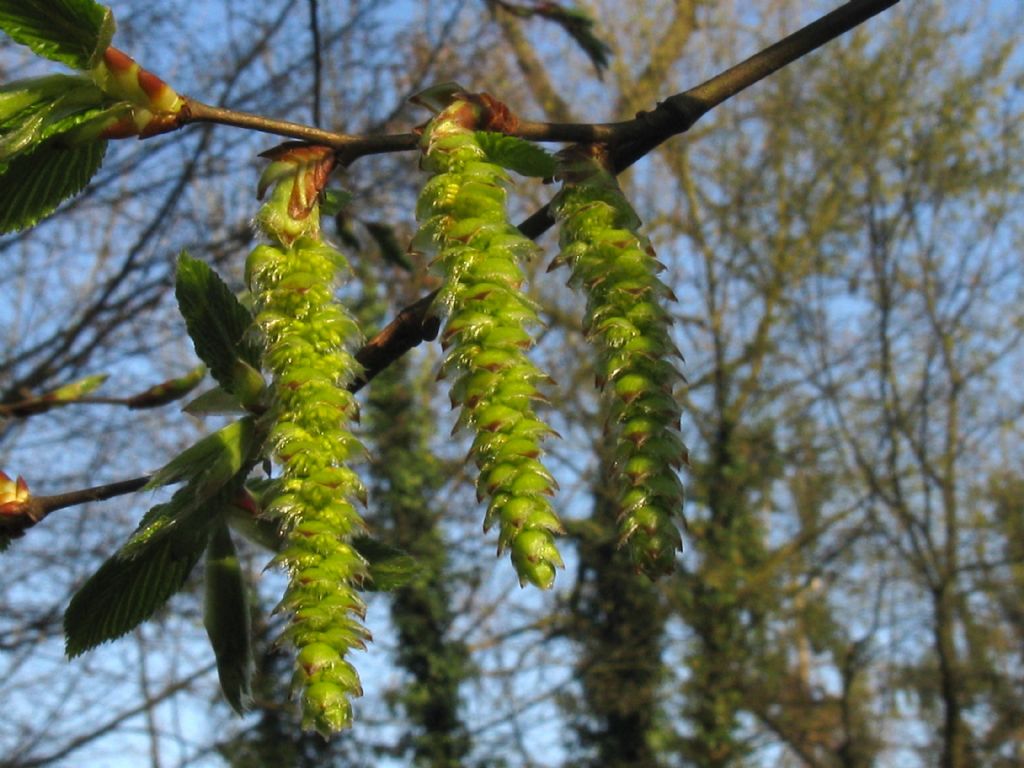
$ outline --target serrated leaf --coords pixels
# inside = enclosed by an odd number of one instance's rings
[[[246,417],[230,424],[218,431],[203,438],[177,456],[153,475],[146,487],[152,489],[165,485],[188,480],[196,493],[203,493],[211,489],[215,492],[246,465],[258,451],[262,442],[262,437],[252,417]]]
[[[228,520],[231,527],[235,532],[243,536],[248,540],[272,552],[280,551],[285,543],[285,536],[278,521],[260,516],[256,516],[236,506],[232,506],[229,510]]]
[[[0,234],[22,229],[33,225],[56,209],[60,203],[81,191],[101,166],[106,148],[106,141],[100,141],[74,147],[66,147],[50,141],[14,158],[0,172]]]
[[[352,547],[368,562],[368,578],[362,588],[368,591],[391,591],[403,587],[415,578],[423,568],[416,559],[404,551],[367,536],[359,536],[351,541]]]
[[[160,609],[170,597],[181,589],[206,547],[210,525],[222,519],[250,469],[248,465],[213,495],[203,495],[193,482],[182,488],[167,503],[158,505],[149,510],[127,542],[94,573],[72,598],[64,617],[66,652],[70,658],[129,632]]]
[[[385,261],[399,267],[407,272],[413,272],[413,265],[409,259],[406,251],[400,244],[395,234],[394,228],[389,225],[378,222],[367,221],[362,223],[379,248],[381,256]]]
[[[174,594],[182,588],[206,545],[205,526],[195,526],[191,530],[178,528],[174,534],[152,538],[147,545],[136,547],[133,556],[126,556],[119,552],[107,560],[73,597],[65,613],[64,624],[67,656],[74,657],[104,642],[116,639],[133,629],[156,612]]]
[[[219,680],[226,700],[239,715],[248,708],[251,697],[251,679],[254,664],[252,650],[251,625],[245,582],[239,560],[226,522],[221,520],[211,530],[206,555],[204,614],[204,625],[216,657]]]
[[[176,295],[179,307],[198,355],[209,368],[214,378],[230,393],[245,394],[251,383],[247,369],[238,367],[237,362],[241,360],[251,370],[258,371],[260,364],[259,348],[245,335],[254,322],[252,316],[218,275],[205,263],[182,252],[179,257],[176,281]]]
[[[556,162],[553,156],[538,146],[521,138],[498,133],[481,131],[475,133],[480,146],[486,154],[487,160],[524,176],[547,178],[554,176],[556,169]]]
[[[109,44],[115,30],[115,22],[110,9],[91,0],[0,0],[0,29],[17,42],[27,46],[39,55],[80,70],[91,70]]]

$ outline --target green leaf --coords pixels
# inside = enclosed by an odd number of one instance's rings
[[[226,522],[221,520],[212,528],[206,554],[204,616],[204,625],[215,654],[221,687],[227,701],[238,714],[242,714],[248,707],[251,697],[251,679],[254,664],[253,660],[250,615],[243,572]]]
[[[251,467],[246,464],[237,475],[221,487],[205,492],[194,482],[182,487],[167,503],[154,506],[144,517],[128,541],[93,574],[72,598],[64,617],[66,652],[71,658],[129,632],[160,609],[170,597],[181,589],[206,547],[211,524],[223,519]]]
[[[200,416],[212,414],[223,414],[244,413],[245,409],[236,395],[230,393],[218,386],[201,393],[182,408],[183,412],[196,416]]]
[[[0,234],[29,227],[54,211],[61,202],[81,191],[101,166],[106,148],[105,140],[74,147],[66,147],[52,141],[37,147],[28,153],[17,156],[0,172]]]
[[[556,171],[556,163],[553,156],[533,143],[520,138],[499,133],[479,131],[475,133],[477,140],[491,162],[525,176],[547,178],[553,177]]]
[[[0,95],[10,97],[5,104],[0,103],[0,110],[10,110],[10,116],[3,121],[3,134],[0,138],[0,163],[3,167],[16,156],[27,153],[46,140],[66,133],[90,121],[112,117],[117,110],[111,107],[102,91],[85,78],[63,77],[62,82],[65,88],[55,95],[39,97],[39,91],[18,89]],[[74,145],[83,142],[67,141],[65,145]],[[45,85],[46,90],[53,87],[53,83]]]
[[[151,489],[185,480],[189,481],[194,493],[209,495],[209,489],[218,490],[242,469],[260,449],[263,437],[253,418],[247,417],[227,425],[217,432],[207,436],[182,452],[152,476],[146,488]]]
[[[273,552],[279,552],[283,547],[286,540],[279,521],[262,516],[255,516],[249,511],[233,504],[228,511],[228,522],[233,530],[255,544]],[[255,481],[250,480],[247,486],[251,491],[254,487]]]
[[[367,536],[353,538],[351,544],[368,563],[368,578],[361,588],[370,591],[392,591],[404,586],[414,579],[423,569],[416,559],[404,551]]]
[[[110,9],[91,0],[0,0],[0,29],[17,42],[27,46],[39,55],[80,70],[87,70],[96,65],[109,45],[115,30],[115,21]]]
[[[198,355],[209,368],[214,378],[228,391],[242,396],[245,403],[255,394],[249,390],[262,386],[258,371],[260,364],[259,348],[245,335],[254,322],[252,316],[218,275],[207,264],[182,252],[179,258],[176,282],[176,298]],[[260,379],[258,383],[253,374]]]
[[[207,521],[193,520],[191,525],[174,525],[173,509],[179,513],[191,505],[183,488],[169,504],[156,506],[145,517],[134,537],[146,530],[152,530],[157,521],[165,523],[160,529],[167,535],[151,535],[134,544],[132,539],[100,567],[73,597],[65,613],[64,622],[67,656],[74,657],[102,643],[122,636],[153,615],[174,594],[182,588],[205,547]]]
[[[36,109],[47,105],[68,92],[86,86],[95,87],[90,78],[80,75],[55,74],[45,76],[20,80],[0,86],[0,127],[7,128],[15,122],[21,122]]]

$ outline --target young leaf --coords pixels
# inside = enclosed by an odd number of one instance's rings
[[[207,264],[182,252],[179,258],[176,282],[176,298],[198,355],[209,368],[213,376],[227,391],[243,395],[253,386],[250,371],[257,372],[260,366],[260,354],[256,345],[246,338],[246,333],[254,321],[252,316],[218,275]],[[240,360],[246,367],[237,365]]]
[[[94,391],[107,380],[109,374],[94,374],[54,389],[43,396],[46,400],[57,401],[67,401],[74,400],[87,395]]]
[[[97,64],[103,52],[109,45],[115,30],[115,21],[110,9],[91,0],[0,0],[0,29],[17,42],[27,46],[40,56],[57,61],[79,70],[88,70]]]
[[[148,489],[187,480],[197,493],[204,493],[211,489],[218,489],[239,472],[259,450],[263,438],[252,417],[246,417],[228,425],[217,432],[207,436],[182,452],[154,474],[147,485]]]
[[[252,466],[246,465],[222,487],[205,493],[192,482],[176,492],[169,502],[155,506],[146,514],[129,540],[92,575],[73,597],[65,613],[64,624],[67,655],[74,657],[102,643],[122,636],[153,615],[170,597],[181,589],[206,547],[211,524],[221,520]]]
[[[200,416],[212,414],[230,414],[245,413],[245,408],[236,396],[228,392],[223,388],[218,386],[199,394],[182,408],[183,412],[187,413],[193,416]]]
[[[253,662],[250,615],[244,578],[236,551],[226,521],[220,520],[211,531],[206,554],[204,616],[204,624],[217,660],[218,675],[225,698],[238,714],[242,714],[248,706],[251,695],[251,681]]]
[[[499,133],[479,131],[475,133],[479,146],[485,151],[488,161],[514,171],[524,176],[546,178],[553,177],[557,169],[554,157],[535,144],[520,138]]]
[[[120,108],[113,108],[105,100],[104,94],[90,82],[76,78],[65,78],[67,90],[53,97],[38,100],[24,107],[3,122],[0,139],[0,163],[2,167],[16,157],[27,153],[48,139],[67,133],[80,126],[95,121],[101,122],[113,116]],[[23,91],[13,91],[9,107],[15,108],[25,99],[31,98],[33,94]],[[70,147],[85,142],[71,140],[62,143]]]
[[[54,211],[61,202],[81,191],[101,166],[106,148],[106,141],[100,141],[74,147],[65,147],[51,141],[43,144],[25,154],[18,155],[0,171],[0,234],[29,227]]]
[[[131,557],[119,551],[103,564],[73,597],[65,613],[64,622],[67,656],[74,657],[103,643],[120,637],[154,614],[174,594],[181,589],[203,551],[206,540],[206,525],[196,525],[188,528],[178,527],[172,535],[151,538],[147,545],[139,547]]]
[[[351,202],[353,195],[344,189],[336,188],[330,188],[325,190],[321,193],[320,210],[322,216],[336,216]]]

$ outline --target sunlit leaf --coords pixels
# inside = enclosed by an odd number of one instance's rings
[[[88,70],[94,66],[110,43],[115,30],[115,21],[110,9],[91,0],[0,0],[0,29],[17,42],[27,46],[39,55],[81,70]]]
[[[101,166],[106,148],[106,142],[100,141],[73,147],[66,147],[50,140],[28,153],[17,156],[0,171],[0,234],[32,226],[55,210],[61,202],[81,191]]]
[[[213,376],[227,391],[245,396],[252,394],[249,390],[263,386],[256,379],[260,365],[260,353],[256,344],[246,335],[253,322],[252,316],[221,278],[204,262],[183,252],[179,256],[176,283],[176,298],[198,355],[209,368]]]
[[[220,487],[241,470],[241,469],[259,449],[262,438],[254,420],[250,416],[229,424],[217,432],[203,438],[177,456],[155,473],[147,485],[148,489],[186,480],[197,486],[197,490]]]
[[[487,160],[524,176],[547,178],[554,176],[556,169],[556,163],[554,157],[537,145],[520,138],[499,133],[479,131],[475,134],[480,146],[486,154]]]

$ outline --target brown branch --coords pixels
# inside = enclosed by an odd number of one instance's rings
[[[430,314],[430,309],[438,292],[435,290],[400,311],[398,315],[381,331],[355,354],[356,359],[364,368],[364,372],[351,383],[349,389],[355,393],[393,362],[423,341],[432,341],[437,335],[440,325],[440,319],[435,315]]]
[[[68,507],[111,498],[135,492],[146,486],[152,476],[144,476],[113,483],[47,496],[30,496],[18,505],[8,504],[0,518],[0,543],[5,539],[17,538],[24,535],[25,531],[37,524],[54,511]]]

